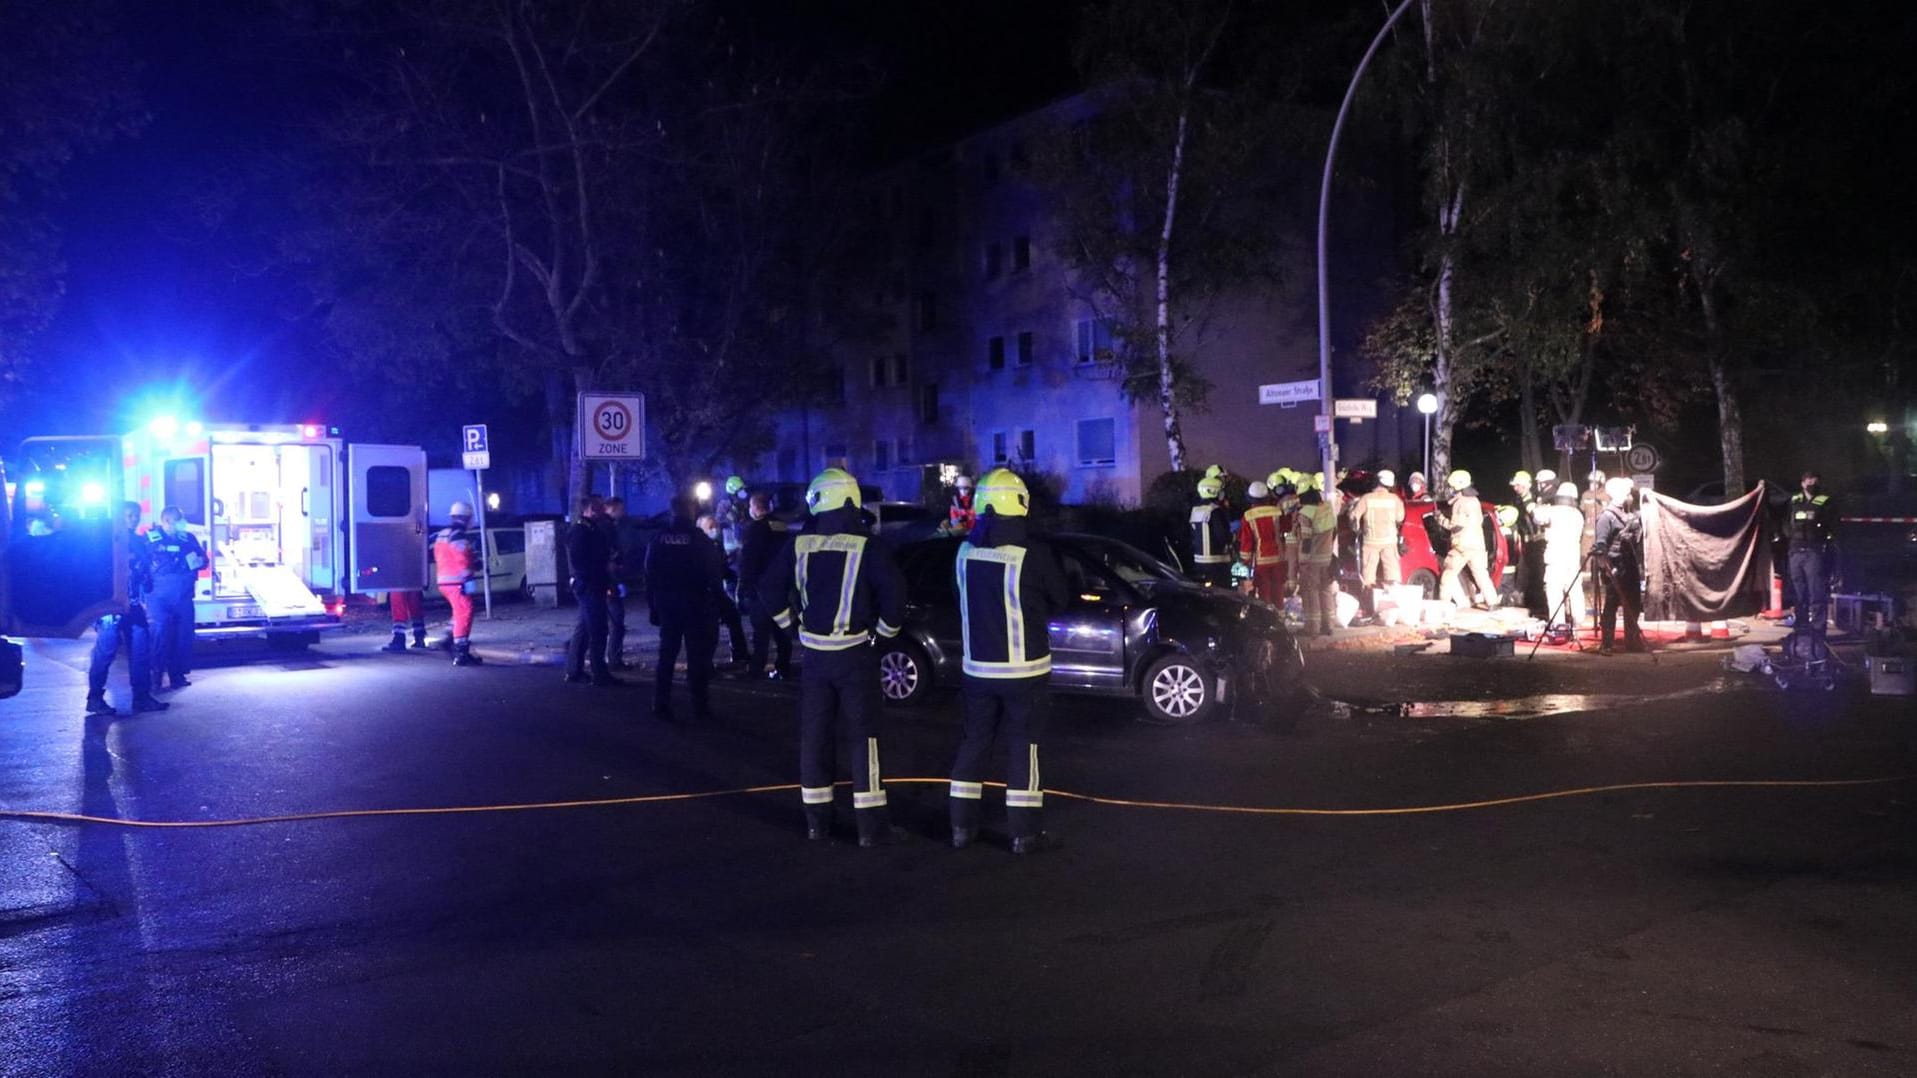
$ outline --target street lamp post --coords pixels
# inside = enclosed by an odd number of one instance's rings
[[[1426,392],[1419,396],[1416,403],[1418,411],[1424,416],[1424,466],[1423,470],[1427,484],[1431,486],[1432,478],[1430,474],[1431,458],[1431,418],[1437,408],[1437,399],[1434,393]]]
[[[1391,29],[1410,7],[1413,0],[1403,0],[1389,15],[1363,55],[1352,77],[1337,114],[1327,147],[1319,200],[1316,244],[1317,264],[1318,328],[1321,412],[1327,425],[1321,457],[1326,489],[1324,496],[1335,504],[1337,453],[1330,358],[1327,253],[1327,222],[1330,185],[1333,177],[1336,152],[1344,124],[1364,72]]]

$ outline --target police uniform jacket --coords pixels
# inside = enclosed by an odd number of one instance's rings
[[[195,536],[183,529],[173,535],[157,528],[149,531],[147,538],[151,547],[153,576],[196,575],[200,566],[206,563],[204,548]]]
[[[1807,549],[1820,548],[1834,539],[1837,516],[1834,504],[1828,495],[1820,494],[1806,496],[1801,490],[1790,499],[1785,532],[1793,549]]]
[[[955,565],[963,624],[963,673],[980,678],[1013,679],[1037,677],[1050,672],[1049,621],[1070,602],[1067,584],[1048,546],[1029,540],[1026,520],[981,515],[970,539],[960,546]]]
[[[814,516],[811,527],[776,555],[761,580],[759,593],[767,603],[778,607],[772,618],[782,629],[796,626],[801,644],[816,651],[844,651],[870,643],[874,633],[886,639],[897,635],[904,621],[905,583],[890,549],[862,532],[858,510],[844,507]]]
[[[610,530],[595,519],[581,519],[569,527],[567,535],[567,552],[570,571],[579,588],[606,589],[612,582],[612,564],[616,557]]]
[[[756,596],[760,581],[786,541],[784,524],[769,515],[749,522],[745,527],[739,555],[738,581],[741,597]]]
[[[654,614],[661,619],[689,620],[716,614],[723,591],[724,560],[720,547],[689,519],[677,518],[661,533],[654,538],[647,552],[645,569],[649,602]]]
[[[127,530],[128,558],[127,595],[131,605],[143,604],[146,595],[153,588],[153,569],[152,546],[148,538],[136,530]]]

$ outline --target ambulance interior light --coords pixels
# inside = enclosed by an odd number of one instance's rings
[[[106,490],[104,484],[89,481],[83,484],[81,490],[81,498],[82,504],[92,506],[104,505],[106,501]]]

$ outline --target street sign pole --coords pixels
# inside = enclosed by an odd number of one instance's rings
[[[475,478],[478,502],[477,508],[482,539],[481,549],[484,557],[482,579],[485,616],[488,620],[492,620],[492,597],[490,583],[492,569],[489,536],[487,529],[487,509],[483,477],[483,471],[476,470],[473,474]]]

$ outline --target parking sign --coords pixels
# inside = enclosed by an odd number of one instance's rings
[[[462,462],[464,469],[476,471],[490,469],[490,459],[488,432],[486,424],[464,425],[462,431]]]
[[[634,393],[580,393],[577,422],[580,451],[583,458],[589,461],[639,461],[645,458],[645,416],[643,395]]]

